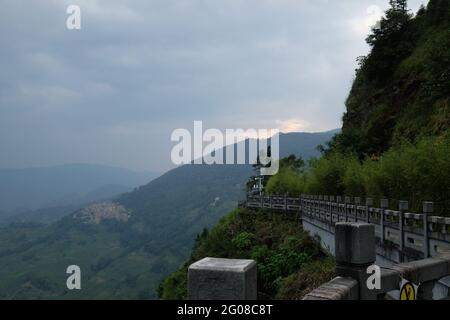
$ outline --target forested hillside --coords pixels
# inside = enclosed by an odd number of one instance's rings
[[[194,249],[189,259],[179,271],[173,273],[162,282],[159,288],[159,297],[163,299],[185,299],[187,286],[187,269],[189,265],[205,257],[253,259],[258,263],[258,293],[259,299],[300,299],[313,288],[331,279],[334,274],[334,259],[323,251],[315,240],[304,231],[295,215],[286,215],[264,211],[253,211],[239,208],[224,218],[211,231],[205,230],[197,237]]]
[[[252,165],[186,165],[170,171],[147,184],[118,197],[112,202],[95,204],[72,213],[57,222],[44,226],[37,224],[23,223],[0,227],[0,299],[150,299],[156,297],[156,289],[162,278],[179,267],[188,257],[196,236],[206,227],[211,228],[225,215],[236,207],[239,200],[245,197],[246,182],[253,173]],[[307,158],[318,155],[317,146],[331,139],[337,131],[320,133],[293,133],[280,135],[280,150],[282,157],[292,153]],[[72,264],[80,265],[83,276],[83,290],[67,291],[65,268]]]
[[[360,64],[350,93],[346,103],[347,110],[343,117],[343,131],[322,148],[322,157],[308,161],[292,156],[280,161],[280,171],[267,182],[266,193],[299,195],[303,193],[329,195],[370,196],[376,199],[388,198],[392,207],[397,206],[397,200],[410,200],[412,210],[421,210],[421,201],[434,201],[436,214],[449,214],[450,200],[450,106],[450,0],[432,0],[415,15],[408,11],[406,0],[390,0],[391,6],[380,23],[366,39],[372,50],[367,56],[358,58]],[[258,262],[258,283],[261,297],[295,299],[301,297],[308,288],[308,282],[317,279],[324,281],[330,274],[330,264],[320,255],[315,246],[289,218],[275,213],[242,211],[238,210],[225,219],[209,233],[205,231],[198,239],[191,256],[182,269],[166,278],[160,286],[159,294],[161,298],[185,298],[187,268],[192,263],[204,257],[251,258]]]
[[[308,170],[301,166],[285,163],[280,173],[269,181],[269,192],[281,192],[357,196],[389,199],[392,208],[396,208],[398,199],[410,201],[411,210],[421,211],[423,201],[434,201],[436,214],[449,215],[450,199],[450,108],[450,2],[446,0],[432,0],[414,16],[408,9],[406,0],[390,0],[391,6],[380,23],[366,39],[372,49],[367,56],[358,58],[359,65],[354,82],[346,103],[342,132],[323,148],[323,156],[310,162]]]
[[[423,7],[414,16],[408,9],[406,0],[391,0],[391,7],[382,20],[379,28],[374,28],[367,40],[372,49],[367,56],[359,58],[359,66],[353,86],[346,102],[347,109],[343,117],[343,130],[331,146],[335,150],[356,152],[360,157],[378,155],[405,141],[414,142],[425,136],[441,136],[448,132],[450,121],[450,108],[449,104],[450,88],[450,0],[430,0],[427,8]]]

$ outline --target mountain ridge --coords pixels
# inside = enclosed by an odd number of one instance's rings
[[[168,273],[177,269],[188,256],[196,236],[205,228],[212,227],[227,213],[236,207],[238,200],[244,198],[247,179],[253,172],[252,165],[185,165],[172,170],[133,191],[119,196],[113,202],[123,207],[127,214],[126,220],[122,213],[99,214],[95,207],[85,211],[79,210],[47,226],[27,224],[15,224],[0,229],[0,298],[15,298],[104,299],[142,299],[154,298],[159,281]],[[335,132],[315,134],[290,134],[280,136],[281,154],[319,155],[316,145],[323,144],[333,136]],[[83,291],[67,291],[64,276],[65,268],[72,264],[79,265],[83,273]],[[104,207],[118,207],[105,203]],[[93,220],[100,223],[86,223]],[[302,146],[302,142],[309,142]]]

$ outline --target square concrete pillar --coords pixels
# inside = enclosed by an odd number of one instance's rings
[[[377,292],[368,289],[366,283],[368,278],[367,267],[373,264],[376,260],[375,241],[375,229],[373,224],[363,223],[337,223],[335,226],[335,245],[336,267],[336,275],[342,277],[348,277],[357,281],[359,286],[359,299],[364,300],[371,300],[376,299]]]
[[[335,226],[335,248],[336,262],[341,263],[357,265],[369,265],[374,263],[376,259],[375,246],[375,230],[373,224],[363,223],[337,223]]]
[[[188,272],[188,300],[257,300],[257,271],[256,262],[252,260],[224,259],[214,258],[205,258],[189,266]]]

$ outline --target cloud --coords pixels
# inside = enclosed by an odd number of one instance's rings
[[[26,6],[18,0],[3,0],[0,15],[0,35],[5,41],[0,52],[0,167],[15,167],[73,162],[95,162],[148,170],[166,170],[170,165],[170,133],[175,128],[190,128],[194,120],[202,120],[207,128],[280,128],[287,131],[332,129],[340,126],[345,101],[352,82],[357,57],[367,53],[368,48],[364,41],[368,20],[367,9],[373,4],[385,8],[388,0],[219,0],[215,1],[195,0],[81,0],[76,2],[81,8],[81,31],[66,30],[66,7],[74,2],[67,0],[49,0],[29,1]]]
[[[376,5],[371,5],[367,7],[365,16],[359,16],[349,19],[349,23],[357,36],[365,36],[370,33],[371,28],[375,27],[381,19],[384,14],[384,10],[380,6]]]
[[[310,128],[311,124],[308,122],[304,120],[300,119],[288,119],[286,120],[276,120],[276,123],[280,132],[286,133],[293,132],[297,132],[306,131]]]

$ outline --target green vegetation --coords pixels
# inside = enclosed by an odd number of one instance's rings
[[[405,142],[392,148],[379,157],[366,157],[361,161],[356,154],[344,154],[337,152],[330,153],[319,159],[310,160],[308,170],[295,170],[287,165],[282,165],[279,173],[269,179],[266,191],[272,194],[288,193],[296,196],[303,193],[310,194],[360,196],[373,197],[377,199],[384,198],[395,200],[408,200],[412,210],[421,211],[422,201],[435,201],[435,213],[447,215],[450,204],[450,154],[450,135],[439,137],[431,138],[422,138],[416,143]],[[395,208],[396,202],[391,200],[391,205]]]
[[[305,162],[293,156],[282,160],[279,174],[264,182],[268,193],[343,195],[409,200],[413,210],[419,210],[421,201],[435,201],[436,213],[445,214],[450,203],[450,96],[450,0],[432,0],[413,17],[407,9],[405,0],[391,0],[391,7],[377,29],[366,39],[373,49],[368,56],[359,58],[360,66],[347,101],[342,132],[323,148],[323,157]],[[171,171],[147,185],[116,199],[132,213],[128,222],[104,221],[97,225],[79,224],[71,215],[47,226],[31,225],[14,225],[0,229],[0,298],[52,298],[56,299],[87,298],[112,298],[135,299],[152,298],[158,282],[169,272],[175,270],[187,258],[195,236],[205,227],[210,227],[235,206],[251,173],[251,167],[227,166],[185,166]],[[189,264],[206,256],[229,258],[252,258],[258,262],[259,294],[261,298],[299,299],[310,289],[333,277],[333,262],[291,217],[276,214],[235,210],[209,232],[205,231],[199,235],[190,258],[181,269],[167,276],[159,287],[158,294],[163,299],[185,299],[187,268]],[[304,135],[300,144],[299,137],[285,135],[280,148],[284,152],[300,154],[330,137],[321,135]],[[65,288],[65,268],[70,264],[80,264],[83,276],[81,292],[68,292]]]
[[[278,174],[270,178],[267,183],[266,188],[267,192],[273,194],[282,194],[287,193],[293,195],[299,195],[305,192],[306,177],[304,171],[305,163],[302,158],[297,158],[293,155],[292,155],[284,159],[280,160],[280,168]]]
[[[0,289],[0,299],[149,299],[153,294],[148,284],[159,280],[157,274],[150,268],[158,262],[158,257],[142,249],[131,249],[121,245],[120,236],[117,232],[112,232],[107,226],[78,224],[70,219],[66,219],[51,227],[31,225],[16,225],[0,229]],[[82,290],[68,290],[66,286],[66,267],[74,264],[80,266],[82,271]]]
[[[367,40],[372,49],[369,55],[359,58],[360,66],[356,73],[356,78],[346,103],[347,109],[343,117],[342,134],[338,135],[329,145],[328,152],[355,153],[362,159],[367,156],[380,155],[391,147],[400,144],[405,140],[413,143],[424,137],[445,135],[449,128],[450,120],[449,93],[450,93],[450,2],[446,0],[430,0],[427,8],[423,8],[413,17],[406,8],[406,0],[390,0],[392,7],[387,11],[386,16],[380,23],[380,28],[374,30]]]
[[[211,228],[225,215],[236,207],[239,199],[245,198],[245,185],[252,172],[251,166],[241,165],[230,166],[220,165],[211,166],[189,165],[174,169],[147,184],[117,198],[117,202],[128,210],[131,216],[127,221],[103,220],[97,224],[83,224],[70,213],[61,220],[44,225],[34,224],[17,224],[0,227],[0,299],[155,299],[158,285],[164,276],[177,269],[188,258],[197,234],[205,227]],[[331,138],[336,132],[308,134],[302,133],[283,134],[280,138],[281,152],[300,154],[307,158],[318,153],[315,147]],[[80,265],[82,273],[82,291],[68,291],[66,287],[66,267],[72,264]],[[253,240],[252,235],[242,234],[234,240],[235,245],[243,250]],[[50,213],[45,208],[39,214]],[[51,212],[54,218],[57,212]]]
[[[295,217],[261,211],[260,212],[238,209],[226,217],[209,232],[205,230],[197,239],[195,246],[190,258],[180,270],[169,275],[161,284],[159,288],[159,297],[163,299],[186,299],[187,269],[190,264],[205,257],[211,257],[253,259],[258,263],[258,290],[259,298],[270,299],[299,299],[316,285],[330,280],[334,274],[334,260],[322,251],[317,241],[311,238],[302,228]]]
[[[353,87],[347,100],[347,110],[343,118],[343,131],[322,148],[323,156],[319,159],[310,160],[307,168],[298,169],[286,162],[282,163],[280,172],[268,181],[266,190],[270,193],[288,193],[296,195],[303,193],[331,195],[366,196],[410,201],[412,210],[420,211],[422,201],[434,201],[436,214],[447,215],[450,204],[450,118],[449,98],[450,86],[450,2],[446,0],[431,0],[427,8],[423,7],[414,18],[409,12],[405,0],[390,0],[391,6],[377,28],[366,38],[372,49],[368,56],[359,58],[360,64]],[[396,207],[396,201],[391,201],[392,208]]]

